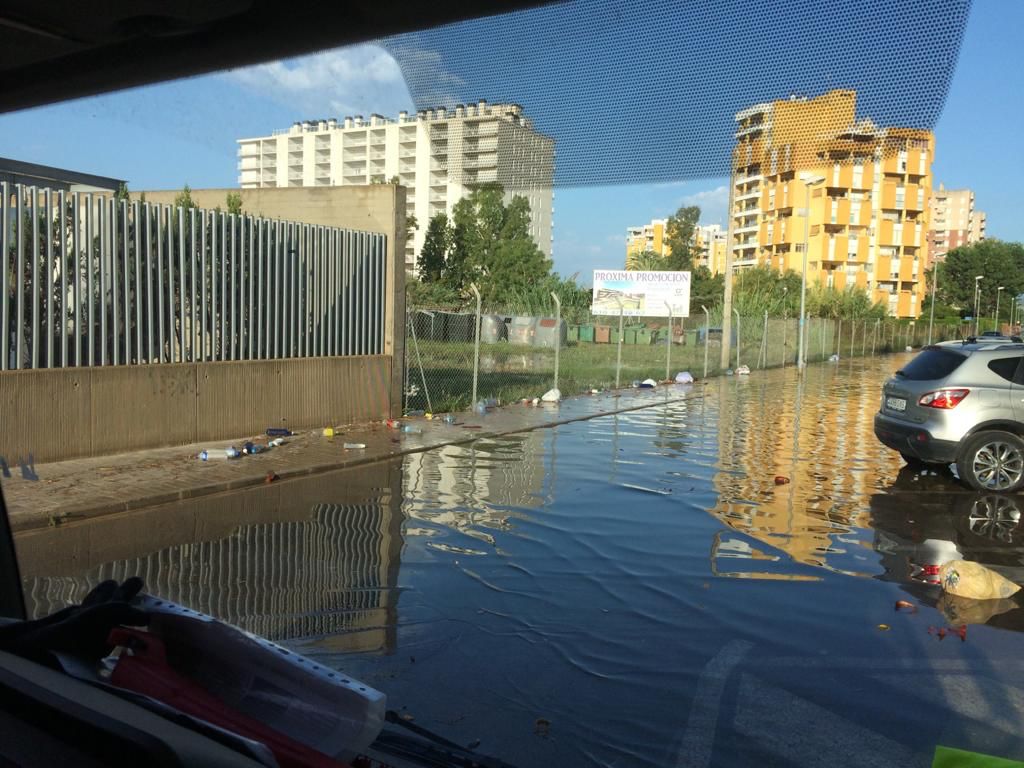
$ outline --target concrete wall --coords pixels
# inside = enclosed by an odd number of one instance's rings
[[[243,213],[314,224],[381,233],[387,235],[387,264],[384,354],[398,361],[391,370],[390,393],[393,414],[397,415],[401,407],[405,334],[405,275],[406,187],[387,184],[354,186],[235,189],[194,189],[189,192],[194,204],[201,208],[226,208],[227,194],[234,193],[241,194]],[[170,205],[181,190],[144,191],[147,202]]]
[[[402,402],[390,396],[390,382],[394,379],[391,355],[278,360],[10,371],[0,375],[0,411],[3,415],[3,428],[0,432],[0,455],[12,462],[31,453],[36,463],[258,434],[271,425],[304,430],[329,424],[384,419]]]
[[[346,470],[181,501],[167,505],[21,532],[15,541],[29,615],[43,616],[76,601],[101,579],[137,575],[145,579],[147,592],[217,616],[274,639],[308,635],[325,636],[330,651],[393,652],[396,639],[399,570],[402,547],[402,476],[400,463],[380,462]]]

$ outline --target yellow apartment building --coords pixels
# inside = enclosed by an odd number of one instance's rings
[[[647,251],[652,251],[660,256],[664,257],[670,254],[671,250],[665,242],[665,238],[667,226],[667,219],[654,219],[646,225],[627,228],[626,251],[626,264],[627,268],[631,267],[635,256],[640,253]]]
[[[668,219],[655,219],[644,226],[628,227],[626,242],[626,269],[632,268],[635,255],[647,251],[652,251],[662,257],[668,256],[672,249],[665,243]],[[694,260],[695,266],[706,266],[714,275],[724,271],[727,235],[723,228],[717,225],[700,225],[695,228],[693,240],[697,253]]]
[[[802,271],[806,221],[808,280],[840,289],[853,285],[868,292],[874,301],[883,303],[891,316],[917,318],[926,289],[924,273],[928,262],[928,206],[931,195],[934,136],[931,131],[910,128],[877,126],[868,118],[856,120],[856,92],[836,89],[815,98],[797,97],[754,105],[737,113],[732,179],[732,249],[735,269],[764,265],[780,270]]]

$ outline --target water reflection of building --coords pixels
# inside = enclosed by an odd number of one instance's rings
[[[340,651],[392,651],[395,645],[402,521],[395,463],[361,468],[357,473],[338,473],[140,512],[134,515],[98,519],[75,526],[28,533],[18,538],[27,606],[31,615],[43,615],[65,606],[101,580],[142,576],[148,592],[212,615],[273,640],[332,635],[331,646]]]
[[[863,385],[862,377],[831,366],[808,369],[799,393],[797,380],[780,371],[765,373],[750,379],[722,379],[719,383],[721,396],[717,397],[720,471],[714,477],[719,500],[710,512],[728,526],[771,548],[757,555],[760,559],[782,551],[795,563],[859,573],[860,568],[849,563],[850,548],[859,544],[837,541],[854,530],[865,527],[863,499],[881,484],[877,472],[888,463],[870,458],[882,454],[872,433],[871,416],[877,409],[877,388]],[[780,564],[764,577],[779,578],[779,571],[795,571]],[[789,479],[790,483],[775,485],[776,475]],[[851,362],[858,366],[872,363]]]
[[[405,458],[404,484],[405,514],[412,520],[421,520],[457,529],[486,543],[493,544],[493,539],[485,529],[502,530],[508,528],[510,519],[516,515],[514,508],[536,507],[545,481],[544,440],[551,430],[535,430],[501,437],[477,440],[468,445],[452,445],[440,450],[411,454]]]

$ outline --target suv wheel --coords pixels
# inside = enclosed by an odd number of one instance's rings
[[[957,469],[959,477],[974,489],[985,491],[1014,492],[1024,486],[1024,440],[1012,433],[1001,431],[986,431],[973,436],[967,440],[957,460]]]

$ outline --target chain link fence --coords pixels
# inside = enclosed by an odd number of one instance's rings
[[[524,315],[484,306],[478,316],[473,308],[408,305],[404,411],[446,412],[464,410],[481,401],[508,403],[538,396],[555,387],[565,397],[618,387],[632,387],[637,381],[674,379],[678,372],[687,371],[696,379],[716,375],[745,366],[752,370],[797,365],[799,345],[799,318],[733,316],[730,358],[727,366],[721,366],[722,335],[720,312],[679,318],[621,318],[576,311],[569,317],[559,317],[554,300],[547,315]],[[807,318],[805,360],[810,363],[853,357],[879,355],[921,346],[929,341],[928,320]],[[961,325],[936,323],[930,333],[933,342],[962,337],[970,331]]]

